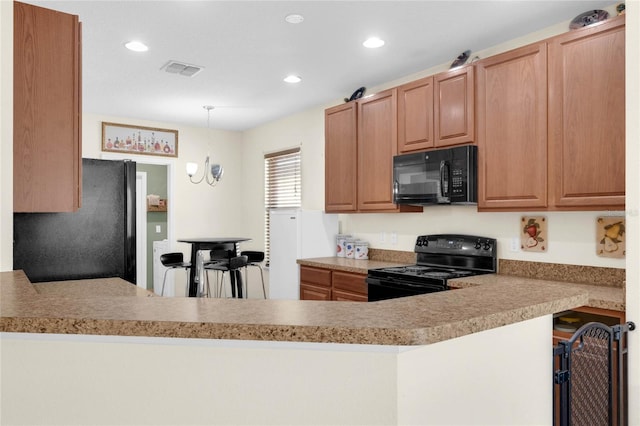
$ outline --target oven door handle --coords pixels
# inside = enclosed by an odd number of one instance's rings
[[[441,197],[446,198],[450,197],[450,190],[449,185],[450,181],[449,176],[449,167],[450,169],[449,163],[445,160],[440,161],[440,193]],[[446,190],[445,188],[446,185]]]

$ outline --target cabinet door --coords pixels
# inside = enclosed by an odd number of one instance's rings
[[[573,31],[554,38],[549,42],[549,79],[550,191],[551,203],[556,207],[617,208],[624,209],[625,203],[625,37],[624,16],[595,26]]]
[[[357,124],[357,102],[351,102],[325,110],[325,211],[330,212],[352,212],[357,210]]]
[[[396,94],[396,89],[392,89],[377,94],[371,97],[358,102],[358,166],[358,210],[363,211],[395,210],[397,206],[393,203],[392,192],[393,170],[393,157],[398,151],[397,139]]]
[[[367,275],[336,271],[332,271],[332,286],[334,290],[340,290],[352,293],[356,293],[366,298],[368,291],[368,286],[365,280]]]
[[[80,26],[77,16],[21,3],[14,1],[14,157],[13,200],[15,212],[68,212],[78,210],[81,200],[81,167],[80,36]]]
[[[456,70],[437,74],[434,78],[435,97],[434,98],[435,146],[440,147],[475,142],[475,133],[474,66],[468,66]]]
[[[434,103],[433,77],[431,76],[403,85],[398,88],[398,152],[402,153],[411,151],[422,150],[434,147],[434,130],[433,126],[434,122],[433,101]]]
[[[546,43],[539,43],[521,48],[476,62],[477,91],[478,159],[478,210],[504,210],[541,209],[547,207],[547,98]]]
[[[391,89],[377,94],[371,97],[358,102],[358,210],[363,211],[375,211],[396,210],[396,206],[393,202],[392,193],[392,162],[393,156],[397,154],[397,114],[396,89]]]

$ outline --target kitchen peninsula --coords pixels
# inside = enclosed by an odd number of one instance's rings
[[[68,292],[44,291],[46,284],[32,285],[21,271],[0,273],[2,313],[0,325],[3,363],[25,367],[3,370],[3,421],[10,423],[46,423],[46,419],[61,423],[90,423],[98,417],[104,423],[208,424],[243,423],[403,424],[483,421],[495,424],[538,424],[547,422],[551,415],[551,368],[549,344],[552,314],[589,303],[589,291],[547,283],[532,287],[517,281],[475,286],[454,291],[372,303],[269,300],[233,300],[149,297],[145,294],[102,291],[87,295],[76,282]],[[35,411],[29,407],[32,400],[47,401],[46,407]],[[518,348],[518,355],[504,348]],[[517,392],[526,386],[528,393]]]

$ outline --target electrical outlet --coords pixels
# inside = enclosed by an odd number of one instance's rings
[[[161,229],[161,225],[156,225],[156,233],[160,233],[162,232]]]
[[[515,238],[511,238],[510,243],[510,249],[512,252],[516,252],[520,250],[520,242],[518,238],[516,236]]]
[[[391,232],[390,240],[393,245],[397,244],[397,233],[395,232]]]
[[[386,239],[386,233],[384,232],[380,232],[379,237],[379,241],[380,243],[384,243]]]

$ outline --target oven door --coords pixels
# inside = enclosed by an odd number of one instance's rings
[[[446,284],[440,283],[423,283],[417,284],[394,278],[386,277],[385,278],[368,276],[365,281],[368,285],[368,300],[369,302],[424,294],[447,290]]]

